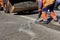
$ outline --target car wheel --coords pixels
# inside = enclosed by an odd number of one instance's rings
[[[57,9],[60,10],[60,5],[59,6],[58,4]]]

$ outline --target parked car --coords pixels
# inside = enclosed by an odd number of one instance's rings
[[[35,0],[7,0],[3,2],[6,4],[4,5],[6,5],[4,10],[6,13],[17,12],[25,12],[25,11],[37,9],[38,5],[36,4]],[[11,10],[13,6],[14,6],[14,10]]]
[[[55,7],[54,6],[55,10],[60,10],[60,0],[56,0]]]

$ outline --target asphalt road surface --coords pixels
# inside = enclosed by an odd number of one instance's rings
[[[0,11],[0,40],[60,40],[60,26],[54,26],[56,25],[52,26],[51,25],[45,26],[41,24],[35,24],[34,21],[36,20],[37,16],[37,15],[38,14],[34,13],[24,14],[26,13],[22,14],[22,13],[18,15],[7,14],[2,11]],[[57,16],[59,17],[60,16],[60,12],[59,11],[55,11]],[[58,24],[57,22],[56,24]]]

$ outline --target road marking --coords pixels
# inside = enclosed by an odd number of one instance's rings
[[[19,16],[30,20],[32,20],[34,23],[36,19],[26,16]],[[54,25],[60,26],[60,24],[56,22],[57,23],[51,23]]]
[[[29,35],[30,37],[31,35],[31,39],[29,40],[33,40],[36,36],[36,34],[32,31],[30,30],[26,30],[22,28],[19,28],[19,32],[23,32]]]
[[[22,17],[33,21],[37,20],[36,19],[26,16],[19,16]]]
[[[29,30],[26,29],[26,30],[23,28],[19,28],[19,32],[21,32],[21,31],[26,33],[32,37],[31,40],[33,40],[36,36],[36,35],[33,31]],[[37,20],[36,19],[26,16],[19,16],[26,19],[28,19],[33,21]]]
[[[35,37],[36,34],[30,30],[26,30],[22,28],[19,28],[19,32],[21,32],[21,31],[26,33],[30,35],[31,37]]]

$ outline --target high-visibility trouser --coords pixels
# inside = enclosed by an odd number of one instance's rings
[[[56,19],[56,16],[53,10],[54,10],[54,5],[55,3],[51,5],[42,9],[42,17],[43,19],[47,19],[47,14],[46,13],[49,9],[50,11],[50,16],[54,19]]]

